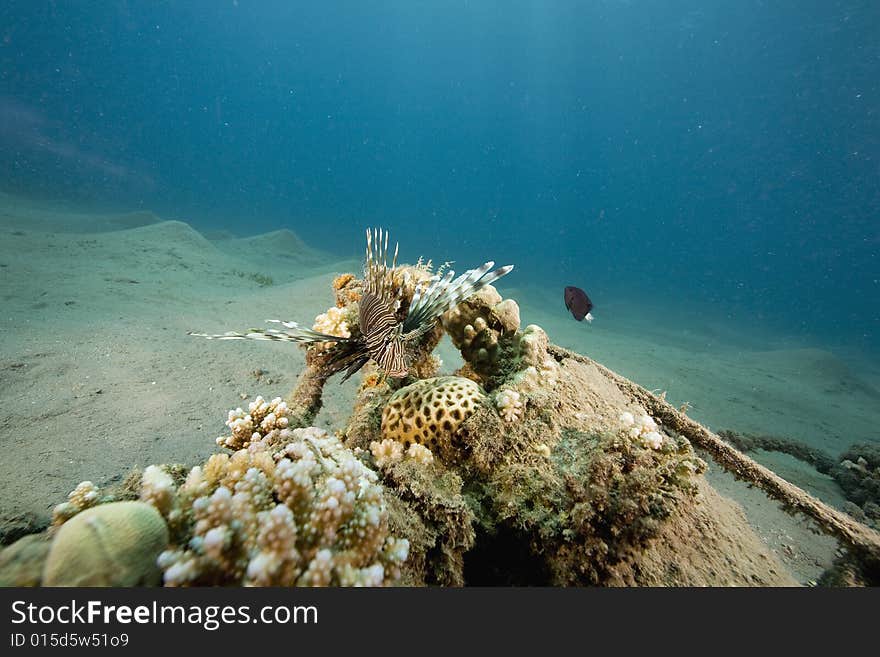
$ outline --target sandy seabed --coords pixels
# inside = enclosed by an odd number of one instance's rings
[[[226,412],[255,398],[283,396],[291,389],[304,362],[302,351],[292,344],[208,341],[187,336],[187,331],[221,332],[259,326],[265,318],[292,319],[308,325],[333,303],[330,281],[341,272],[360,273],[360,260],[342,260],[311,248],[291,231],[283,230],[251,237],[204,236],[182,221],[165,221],[151,213],[85,214],[50,204],[0,195],[0,447],[0,541],[7,543],[47,522],[50,512],[80,481],[90,480],[101,487],[120,481],[133,469],[156,463],[196,464],[216,451],[215,437],[224,433]],[[560,290],[530,289],[512,276],[497,286],[504,296],[519,301],[523,324],[541,324],[554,342],[586,354],[649,389],[664,390],[673,404],[691,403],[691,416],[712,428],[790,436],[836,456],[852,443],[876,440],[880,418],[879,368],[863,360],[858,370],[829,351],[775,337],[743,337],[744,328],[692,309],[678,312],[625,303],[605,306],[592,326],[574,322],[562,306]],[[761,492],[735,480],[710,462],[709,482],[722,494],[738,502],[755,530],[800,582],[813,581],[831,562],[838,547],[833,539],[814,533],[806,520],[790,517]],[[845,500],[835,481],[788,456],[761,452],[754,456],[782,476],[837,507]],[[331,430],[343,427],[358,381],[328,385],[317,424]],[[449,373],[462,361],[446,340],[438,349]],[[352,232],[352,254],[360,251],[361,230]]]

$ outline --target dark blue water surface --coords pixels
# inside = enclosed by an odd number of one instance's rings
[[[439,1],[308,2],[236,0],[46,2],[7,0],[0,5],[0,186],[9,193],[70,200],[93,207],[145,208],[207,228],[226,228],[245,234],[287,226],[318,246],[346,255],[359,253],[364,225],[390,226],[409,255],[425,254],[469,266],[488,257],[520,265],[509,285],[536,284],[557,291],[572,283],[589,289],[599,309],[611,300],[657,299],[671,316],[679,303],[729,314],[746,331],[754,324],[874,350],[880,333],[880,2],[823,0]]]

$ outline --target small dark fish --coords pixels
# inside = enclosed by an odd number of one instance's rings
[[[566,307],[572,314],[576,320],[581,321],[585,319],[592,323],[593,317],[590,311],[593,307],[593,303],[588,296],[582,289],[572,286],[567,286],[564,290],[564,298]]]

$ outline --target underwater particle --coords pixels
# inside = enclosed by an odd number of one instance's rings
[[[448,450],[452,447],[457,433],[462,424],[486,399],[485,393],[474,381],[462,377],[445,376],[422,380],[400,389],[391,397],[382,412],[382,437],[399,442],[407,449],[413,444],[420,444],[434,452]]]
[[[567,286],[564,290],[564,299],[566,307],[577,321],[583,321],[585,318],[588,322],[592,322],[593,318],[591,311],[593,304],[588,295],[582,289],[572,286]]]

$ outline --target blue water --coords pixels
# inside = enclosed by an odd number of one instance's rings
[[[316,246],[346,255],[360,253],[364,225],[390,226],[406,251],[471,265],[487,257],[519,265],[511,285],[537,285],[561,293],[563,285],[581,285],[594,296],[597,317],[610,302],[649,300],[674,317],[678,304],[725,313],[746,332],[758,326],[827,343],[880,352],[880,5],[876,1],[786,0],[558,1],[372,1],[311,3],[239,0],[44,2],[6,0],[0,7],[0,187],[8,193],[68,200],[92,207],[146,208],[204,229],[226,228],[242,234],[289,227]]]

